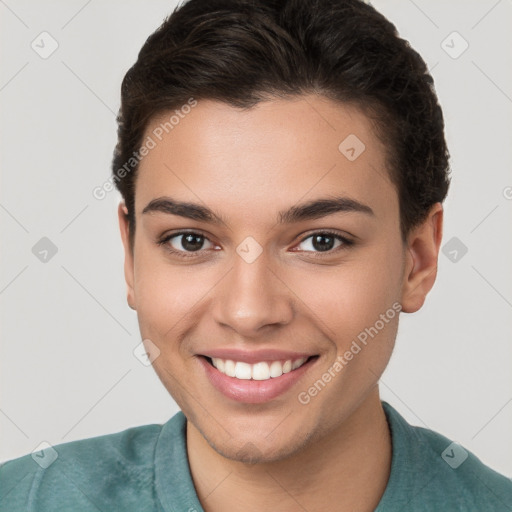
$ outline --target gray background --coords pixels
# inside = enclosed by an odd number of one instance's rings
[[[165,421],[178,410],[150,367],[144,366],[132,353],[140,341],[136,313],[126,305],[122,250],[116,217],[117,191],[99,201],[91,193],[109,177],[111,156],[116,140],[115,114],[118,108],[120,82],[146,38],[177,5],[172,1],[81,0],[51,1],[1,0],[1,176],[0,201],[1,259],[0,272],[1,348],[0,461],[33,451],[43,440],[53,444],[119,431],[137,425]],[[424,57],[432,71],[445,116],[453,171],[452,185],[445,207],[445,232],[437,282],[424,307],[415,315],[402,314],[396,350],[381,382],[382,397],[398,409],[411,423],[431,428],[459,442],[496,470],[512,476],[512,309],[512,230],[510,226],[512,203],[512,68],[511,1],[380,0],[373,2]],[[47,59],[38,54],[50,51],[52,40],[42,32],[47,31],[59,46]],[[58,248],[55,255],[42,253],[48,245],[45,236]],[[454,31],[470,44],[463,54],[464,42]]]

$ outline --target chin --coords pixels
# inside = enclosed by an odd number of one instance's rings
[[[297,433],[293,434],[290,430],[287,430],[285,438],[272,438],[268,439],[264,436],[254,439],[231,439],[223,443],[218,443],[203,435],[206,439],[209,445],[219,454],[228,459],[250,465],[270,463],[280,461],[288,458],[296,454],[305,447],[312,436],[312,433],[305,433],[301,439]]]

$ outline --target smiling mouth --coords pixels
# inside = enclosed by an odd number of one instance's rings
[[[207,356],[203,356],[207,362],[221,373],[227,376],[240,380],[253,380],[262,381],[279,378],[283,375],[298,369],[310,361],[319,357],[317,354],[313,356],[283,360],[261,361],[252,364],[241,361],[235,361],[231,359],[213,358]]]

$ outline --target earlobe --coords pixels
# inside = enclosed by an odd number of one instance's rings
[[[136,310],[135,294],[133,285],[134,281],[134,266],[133,253],[130,244],[130,229],[128,215],[128,211],[123,201],[118,206],[118,216],[119,224],[124,250],[125,259],[124,260],[124,272],[127,289],[127,301],[130,308]]]
[[[443,217],[443,208],[441,203],[436,203],[432,207],[426,220],[419,226],[412,231],[409,237],[404,271],[402,293],[402,310],[407,313],[417,312],[423,305],[427,295],[433,286],[437,275],[438,257],[442,237]]]

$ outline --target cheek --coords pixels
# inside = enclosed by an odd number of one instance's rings
[[[137,313],[142,336],[154,340],[160,347],[162,351],[176,348],[166,341],[175,339],[179,336],[180,328],[191,312],[195,303],[199,300],[204,291],[197,286],[197,282],[191,280],[191,276],[179,266],[170,266],[157,251],[141,248],[135,260],[135,267],[134,284]]]
[[[337,267],[332,267],[325,272],[318,272],[296,282],[301,283],[296,292],[314,313],[317,319],[317,323],[323,331],[336,346],[338,353],[342,353],[349,349],[353,340],[359,338],[365,341],[365,332],[368,340],[378,338],[373,328],[377,323],[378,337],[382,342],[375,349],[375,355],[379,352],[387,353],[394,341],[398,322],[397,304],[400,298],[401,285],[401,257],[396,246],[388,242],[375,245],[360,251]],[[365,329],[371,330],[372,338]]]

